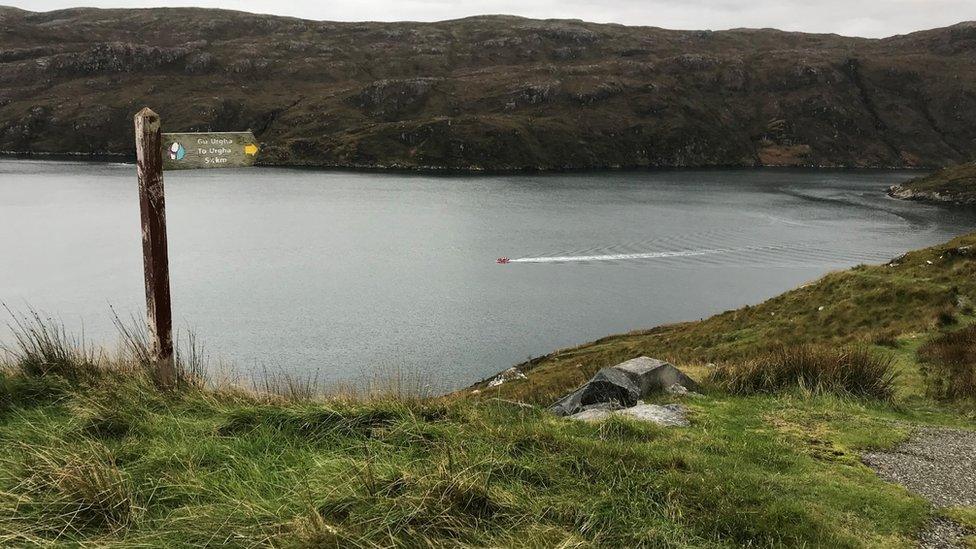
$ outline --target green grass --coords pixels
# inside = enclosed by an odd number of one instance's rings
[[[59,386],[54,397],[7,407],[0,415],[0,544],[89,543],[101,546],[233,544],[247,546],[452,546],[458,544],[502,546],[742,546],[904,546],[930,513],[923,501],[879,480],[856,459],[858,448],[886,445],[905,437],[908,416],[882,405],[837,398],[732,397],[716,395],[693,404],[694,427],[671,430],[619,419],[600,425],[573,423],[496,400],[329,402],[279,402],[241,394],[186,389],[166,395],[132,374],[106,377],[92,384]],[[40,387],[35,393],[51,391],[47,378],[25,378]]]
[[[931,399],[917,356],[918,347],[972,322],[968,312],[954,309],[952,324],[939,323],[939,314],[959,296],[976,296],[972,258],[946,255],[946,249],[976,240],[972,235],[946,246],[912,253],[893,267],[859,267],[758,305],[706,320],[611,338],[536,361],[527,378],[467,398],[470,392],[428,399],[403,390],[318,397],[308,384],[281,381],[246,390],[204,385],[184,370],[185,383],[172,392],[156,389],[136,350],[122,357],[105,357],[64,336],[45,348],[43,333],[64,334],[41,318],[22,319],[23,342],[11,349],[0,372],[0,546],[75,545],[106,547],[159,547],[225,545],[248,547],[509,547],[913,547],[913,537],[935,513],[925,501],[880,479],[859,461],[862,451],[896,445],[918,424],[972,426],[973,416],[952,402]],[[690,408],[691,427],[669,429],[617,418],[598,424],[570,422],[501,398],[542,402],[572,386],[584,371],[640,354],[671,358],[703,382],[713,369],[757,359],[779,344],[860,345],[896,376],[890,393],[877,398],[784,383],[755,394],[735,394],[716,382],[705,384],[706,397],[681,399]],[[946,511],[969,521],[971,509]],[[189,358],[181,368],[197,368]]]

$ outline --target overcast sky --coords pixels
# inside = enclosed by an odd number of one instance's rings
[[[536,18],[572,18],[598,22],[612,22],[630,25],[647,25],[678,29],[723,29],[739,27],[765,27],[812,32],[829,32],[856,36],[879,37],[944,26],[967,20],[976,20],[976,0],[480,0],[191,0],[0,0],[0,4],[8,3],[24,9],[43,11],[85,5],[99,7],[140,7],[173,6],[216,7],[262,13],[269,13],[321,20],[356,21],[372,20],[391,21],[401,20],[432,21],[484,14],[510,14]]]

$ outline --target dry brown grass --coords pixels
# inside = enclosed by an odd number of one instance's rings
[[[86,345],[84,337],[73,337],[67,333],[63,324],[52,319],[43,317],[37,310],[29,309],[27,313],[18,315],[3,305],[11,318],[10,326],[13,337],[13,343],[9,345],[0,345],[0,350],[6,359],[13,361],[21,372],[28,376],[38,377],[48,375],[57,375],[73,381],[92,378],[97,375],[103,357],[95,353],[93,349]]]
[[[976,398],[976,325],[970,325],[962,329],[941,335],[924,344],[918,351],[918,355],[923,364],[923,369],[930,391],[935,397],[943,399],[969,399]]]
[[[711,374],[709,381],[734,394],[771,393],[797,389],[817,394],[829,393],[887,400],[892,398],[896,380],[898,375],[893,360],[862,347],[840,348],[812,345],[803,345],[783,348],[750,360],[722,365]]]
[[[178,389],[206,390],[228,396],[236,395],[246,400],[278,403],[329,402],[364,403],[378,401],[426,401],[444,392],[430,373],[390,366],[364,370],[357,379],[335,383],[326,382],[317,372],[294,374],[266,367],[242,376],[241,372],[223,371],[221,365],[211,361],[194,333],[186,332],[182,337],[176,333],[175,360]],[[124,322],[113,310],[113,320],[119,334],[118,350],[112,354],[88,345],[83,338],[74,337],[67,333],[63,323],[31,309],[19,314],[6,307],[11,319],[12,343],[0,348],[0,376],[0,409],[10,400],[6,384],[29,379],[42,384],[62,380],[70,384],[94,384],[109,376],[135,376],[148,383],[152,383],[155,364],[146,326],[134,317]],[[17,394],[25,394],[25,389],[18,386]]]
[[[287,402],[338,401],[349,403],[361,403],[377,401],[423,401],[428,400],[443,392],[439,386],[431,381],[432,376],[424,372],[396,367],[381,367],[362,372],[358,379],[334,383],[325,383],[318,372],[296,375],[264,368],[252,378],[249,385],[244,388],[254,395],[264,399]]]

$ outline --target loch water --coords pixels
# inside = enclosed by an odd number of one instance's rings
[[[417,371],[444,389],[463,386],[531,357],[615,333],[701,317],[763,300],[829,272],[863,263],[882,263],[911,249],[932,245],[976,229],[976,216],[965,211],[894,200],[884,194],[886,186],[920,175],[915,172],[769,169],[656,171],[530,175],[443,176],[258,168],[242,170],[168,172],[165,176],[173,305],[176,329],[195,333],[212,359],[241,372],[283,371],[296,375],[316,375],[322,382],[353,380],[374,371]],[[32,307],[59,320],[90,343],[112,347],[117,341],[110,306],[124,318],[142,315],[143,289],[137,188],[132,164],[0,160],[0,300],[16,311]],[[0,328],[0,342],[10,342],[10,328]]]

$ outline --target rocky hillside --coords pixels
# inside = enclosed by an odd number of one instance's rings
[[[898,198],[931,202],[945,202],[963,205],[976,205],[976,161],[944,169],[925,177],[912,180],[902,184],[893,186],[888,190],[891,196]]]
[[[145,104],[161,113],[166,131],[253,129],[265,146],[260,161],[267,164],[468,169],[544,169],[610,167],[738,165],[873,166],[942,166],[976,157],[976,23],[877,40],[763,30],[683,31],[497,16],[432,23],[333,23],[202,9],[103,10],[77,9],[40,13],[0,7],[0,151],[131,155],[131,115]]]

